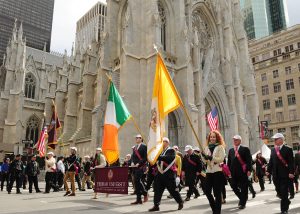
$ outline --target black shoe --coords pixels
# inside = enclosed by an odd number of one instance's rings
[[[256,197],[256,193],[254,193],[256,192],[252,193],[252,198],[255,198]]]
[[[168,195],[167,197],[168,199],[172,199],[174,197],[172,195]]]
[[[266,190],[264,189],[259,190],[262,192]]]
[[[158,211],[160,210],[159,207],[160,206],[153,206],[152,208],[147,211],[151,212]]]
[[[188,197],[184,200],[186,201],[190,201],[190,197]]]
[[[136,202],[132,202],[131,205],[143,204],[142,203],[144,202],[140,201],[134,201]]]
[[[8,190],[8,194],[11,194],[10,190],[9,192]]]
[[[288,214],[288,211],[282,211],[281,214]]]
[[[200,197],[200,194],[196,194],[198,195],[195,195],[194,199],[198,199],[196,198]]]
[[[87,191],[85,189],[81,189],[80,191]]]
[[[65,196],[67,196],[72,192],[68,191],[63,195]]]
[[[50,192],[49,191],[45,191],[45,192],[42,193],[44,194],[49,194]]]
[[[41,193],[42,191],[41,190],[37,190],[36,193]]]
[[[294,199],[294,195],[290,195],[289,199]]]
[[[22,192],[16,192],[16,194],[22,194]]]
[[[241,209],[245,209],[245,206],[243,205],[239,205],[239,207],[237,208]]]
[[[183,203],[184,202],[178,204],[178,210],[181,210],[183,207]]]
[[[29,193],[32,193],[32,191],[29,191]]]

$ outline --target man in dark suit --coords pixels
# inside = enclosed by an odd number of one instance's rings
[[[196,180],[197,176],[201,174],[202,168],[202,164],[200,160],[199,156],[194,153],[192,146],[188,145],[185,148],[186,155],[184,156],[182,164],[182,174],[184,175],[185,179],[185,185],[189,187],[185,201],[189,201],[192,194],[195,194],[195,198],[198,198],[200,195],[198,190],[196,186]]]
[[[282,133],[277,133],[271,138],[275,140],[275,147],[272,149],[269,163],[268,168],[267,174],[272,173],[273,179],[278,196],[281,198],[281,214],[289,213],[288,212],[290,201],[288,198],[288,188],[290,180],[294,178],[294,160],[293,153],[292,149],[284,144],[284,137]]]
[[[298,193],[299,189],[299,182],[298,182],[300,171],[300,149],[295,155],[295,178],[294,180],[296,189],[296,193]]]
[[[146,145],[141,142],[143,142],[142,137],[141,135],[137,135],[136,138],[136,146],[133,147],[133,152],[131,156],[131,165],[133,168],[134,179],[136,196],[136,200],[137,201],[130,203],[134,205],[137,204],[141,204],[143,203],[141,197],[143,194],[144,196],[144,202],[148,202],[148,194],[145,186],[142,179],[146,170],[147,164],[147,147]]]
[[[239,199],[239,209],[244,209],[246,205],[246,203],[248,199],[248,178],[251,174],[252,168],[252,159],[249,148],[245,147],[241,145],[242,138],[238,135],[234,135],[233,140],[234,148],[229,149],[228,161],[228,165],[230,169],[232,177],[232,189]]]
[[[170,147],[169,146],[169,139],[165,137],[163,139],[163,151],[158,158],[156,163],[158,171],[157,175],[155,176],[154,185],[154,204],[153,208],[149,209],[149,212],[158,211],[159,211],[159,207],[162,195],[165,189],[166,188],[178,204],[178,210],[181,210],[183,207],[183,201],[180,194],[176,184],[176,180],[177,172],[175,164],[176,153],[174,149]]]

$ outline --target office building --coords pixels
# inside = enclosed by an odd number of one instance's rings
[[[43,50],[45,45],[46,52],[50,52],[51,35],[53,16],[54,0],[1,0],[0,3],[0,65],[2,64],[3,56],[6,52],[6,48],[11,37],[15,21],[17,19],[19,23],[22,23],[24,36],[26,39],[26,45],[36,49]]]

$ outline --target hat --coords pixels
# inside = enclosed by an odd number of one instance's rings
[[[285,138],[283,134],[281,133],[277,133],[270,138],[275,139],[279,139],[279,138],[284,140]]]
[[[141,138],[143,137],[139,134],[138,134],[134,137],[137,138]]]
[[[77,148],[75,147],[70,147],[71,150],[75,150],[77,153]]]
[[[174,148],[172,149],[179,150],[178,146],[176,145],[172,147]]]
[[[102,152],[102,148],[98,147],[97,149],[96,147],[96,151],[98,151]]]
[[[162,141],[165,142],[170,143],[169,138],[165,137],[163,137]]]
[[[242,137],[239,135],[235,135],[234,134],[233,139],[239,140],[242,140]]]
[[[196,151],[200,151],[199,147],[193,147],[193,150]]]
[[[48,152],[47,155],[51,155],[54,156],[54,153],[52,152]]]
[[[185,152],[190,151],[188,150],[193,150],[193,147],[191,145],[187,145],[186,147],[185,145]]]

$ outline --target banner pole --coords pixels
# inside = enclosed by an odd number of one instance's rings
[[[147,140],[144,138],[144,136],[141,131],[135,120],[133,116],[131,116],[131,118],[135,127],[137,130],[141,135],[143,140]],[[145,141],[143,142],[146,144],[147,144]]]
[[[188,113],[184,105],[182,105],[182,107],[186,116],[191,127],[194,135],[197,141],[198,145],[199,145],[201,150],[202,150],[203,153],[204,151],[203,146],[200,141],[200,140],[197,135],[192,123]]]

